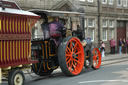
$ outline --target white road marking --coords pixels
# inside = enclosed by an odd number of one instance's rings
[[[94,80],[90,81],[86,81],[78,82],[79,84],[88,83],[95,83],[108,82],[121,82],[128,83],[128,80]]]

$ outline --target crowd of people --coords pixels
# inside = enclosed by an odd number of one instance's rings
[[[118,41],[119,45],[119,54],[126,53],[128,52],[128,40],[127,40],[120,38],[119,43]]]
[[[115,54],[116,52],[116,47],[119,54],[126,53],[128,53],[128,39],[127,41],[124,37],[124,39],[120,38],[117,44],[115,39],[114,41],[113,37],[110,41],[110,52],[111,54]],[[105,55],[104,56],[105,52],[105,44],[101,39],[100,44],[100,50],[103,58]]]

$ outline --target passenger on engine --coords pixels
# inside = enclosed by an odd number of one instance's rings
[[[43,17],[42,20],[43,18],[43,23],[41,25],[43,31],[44,39],[50,39],[50,34],[49,25],[47,17]]]

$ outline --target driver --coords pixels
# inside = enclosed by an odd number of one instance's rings
[[[54,21],[50,23],[50,35],[53,37],[61,36],[61,31],[64,27],[64,25],[59,22],[59,18],[57,17],[55,17]]]
[[[50,32],[50,36],[56,40],[57,45],[61,42],[62,38],[62,34],[61,31],[63,30],[64,26],[64,25],[59,22],[59,18],[57,17],[55,17],[54,21],[49,24]]]

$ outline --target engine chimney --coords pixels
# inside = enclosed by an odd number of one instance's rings
[[[3,4],[2,0],[0,0],[0,7],[2,7],[2,10],[5,10],[5,8]]]

